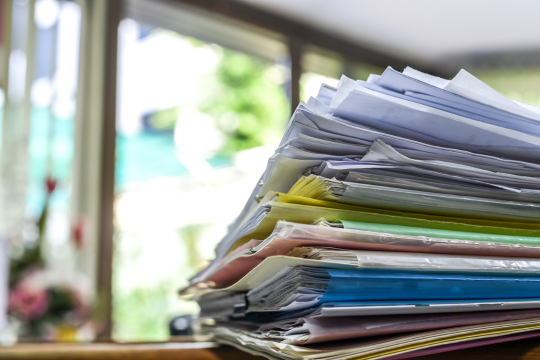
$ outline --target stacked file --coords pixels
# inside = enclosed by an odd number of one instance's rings
[[[504,97],[462,69],[451,82],[408,68],[401,73],[389,68],[381,75],[371,75],[367,81],[355,81],[343,76],[337,89],[323,84],[317,97],[299,105],[291,118],[281,142],[243,210],[216,249],[216,256],[209,266],[193,277],[181,294],[200,303],[202,331],[213,335],[217,341],[274,359],[398,359],[540,335],[540,109]]]

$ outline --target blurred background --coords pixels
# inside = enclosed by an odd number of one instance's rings
[[[315,95],[322,83],[336,86],[341,75],[365,80],[370,73],[381,73],[388,65],[400,71],[406,66],[451,79],[462,67],[508,97],[536,106],[540,105],[540,1],[440,1],[294,0],[0,0],[0,241],[0,263],[9,264],[0,269],[3,283],[0,306],[10,309],[7,317],[0,320],[0,340],[4,343],[39,340],[82,341],[111,338],[116,341],[159,341],[169,339],[169,321],[176,316],[197,313],[197,305],[178,299],[176,291],[213,257],[213,249],[243,206],[280,139],[292,111],[300,101]]]

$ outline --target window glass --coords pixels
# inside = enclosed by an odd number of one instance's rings
[[[290,104],[283,90],[289,75],[281,65],[165,30],[126,19],[122,21],[119,31],[119,70],[116,167],[115,246],[113,279],[114,317],[114,337],[118,340],[164,340],[168,338],[168,321],[174,316],[197,311],[194,304],[180,300],[174,291],[187,284],[187,280],[212,259],[214,246],[225,234],[228,226],[239,213],[265,167],[265,159],[271,155],[278,144],[290,114]]]
[[[303,72],[300,81],[300,99],[307,102],[310,97],[316,97],[322,83],[336,87],[342,75],[344,75],[355,80],[366,80],[370,73],[381,74],[385,69],[371,65],[351,60],[337,53],[330,51],[312,45],[308,45],[303,48],[304,52],[301,60]]]
[[[540,69],[535,68],[523,69],[507,69],[485,70],[471,70],[470,72],[484,82],[502,94],[512,99],[534,106],[540,106]]]

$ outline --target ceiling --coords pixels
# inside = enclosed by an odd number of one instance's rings
[[[371,48],[387,54],[421,63],[444,66],[445,62],[474,64],[481,67],[483,63],[491,62],[490,66],[520,65],[529,64],[540,65],[540,1],[532,0],[407,0],[237,0],[319,29],[363,46]]]

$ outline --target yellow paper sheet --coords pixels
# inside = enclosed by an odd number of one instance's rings
[[[254,231],[237,240],[229,250],[233,250],[252,239],[262,240],[269,237],[279,219],[297,223],[310,224],[323,217],[328,221],[343,220],[387,224],[430,228],[504,235],[527,236],[540,237],[540,224],[530,223],[510,222],[446,217],[442,216],[407,213],[388,210],[374,209],[348,205],[327,201],[313,199],[279,193],[269,193],[261,203],[271,205],[271,210]]]
[[[485,338],[502,336],[522,332],[536,330],[540,330],[540,323],[536,324],[517,326],[503,327],[498,329],[486,330],[451,336],[446,336],[436,339],[388,349],[372,353],[368,355],[348,357],[344,359],[357,360],[369,360],[382,358],[407,352],[437,346],[453,343],[469,341]]]

